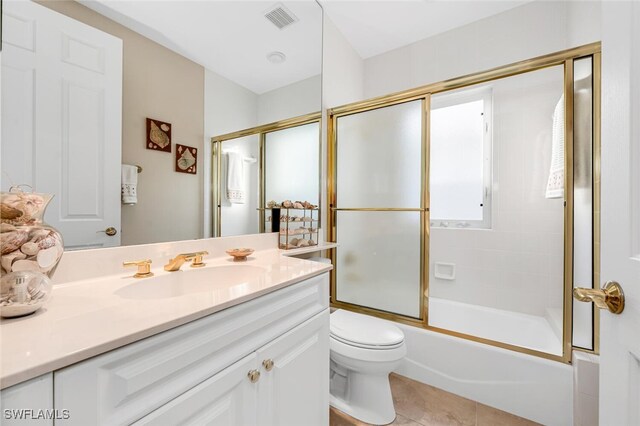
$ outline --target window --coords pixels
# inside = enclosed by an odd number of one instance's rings
[[[490,228],[491,181],[491,91],[486,89],[450,94],[439,94],[432,97],[431,113],[430,174],[430,206],[431,226],[436,227],[471,228]]]

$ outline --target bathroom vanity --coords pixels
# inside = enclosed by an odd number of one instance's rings
[[[2,392],[3,424],[13,424],[5,410],[31,409],[36,410],[54,410],[55,424],[83,425],[150,424],[218,424],[261,425],[328,424],[329,350],[328,265],[282,256],[275,249],[257,252],[241,265],[224,257],[210,259],[207,266],[171,273],[156,269],[154,278],[136,279],[127,274],[58,285],[48,310],[31,317],[2,322]],[[53,424],[53,420],[38,420],[33,424]],[[202,286],[212,276],[207,289]]]

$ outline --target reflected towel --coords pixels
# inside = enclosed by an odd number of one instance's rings
[[[244,157],[240,152],[228,151],[227,154],[228,161],[227,168],[227,198],[230,203],[239,204],[245,204],[244,174],[243,163]]]
[[[121,170],[121,189],[122,203],[126,205],[135,205],[137,202],[137,189],[138,171],[138,167],[134,165],[123,164]]]
[[[565,174],[564,175],[565,152],[565,108],[564,95],[562,95],[555,108],[553,116],[552,142],[551,161],[550,171],[547,184],[546,193],[546,198],[560,198],[564,197]]]

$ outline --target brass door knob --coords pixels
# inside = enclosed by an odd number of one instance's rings
[[[262,364],[266,371],[270,371],[273,369],[274,365],[274,361],[271,359],[267,359],[263,361]]]
[[[117,229],[114,227],[108,227],[104,231],[100,231],[98,232],[103,232],[108,236],[115,236],[117,233]]]
[[[574,288],[573,295],[576,300],[584,302],[592,302],[600,309],[607,309],[614,314],[619,314],[623,312],[625,304],[624,294],[620,284],[614,281],[610,281],[604,284],[603,289]]]
[[[257,370],[250,370],[248,373],[248,377],[251,383],[255,383],[259,380],[260,376],[260,372]]]

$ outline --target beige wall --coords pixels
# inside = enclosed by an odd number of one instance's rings
[[[141,165],[144,170],[139,176],[138,193],[138,204],[134,206],[122,206],[122,244],[126,245],[198,238],[202,237],[204,176],[203,162],[204,158],[204,68],[197,64],[101,15],[74,1],[67,0],[38,2],[50,8],[122,39],[124,48],[123,57],[123,80],[122,163]],[[145,149],[146,117],[171,123],[173,150],[171,154],[153,151]],[[175,143],[198,147],[198,171],[197,176],[174,172]]]

